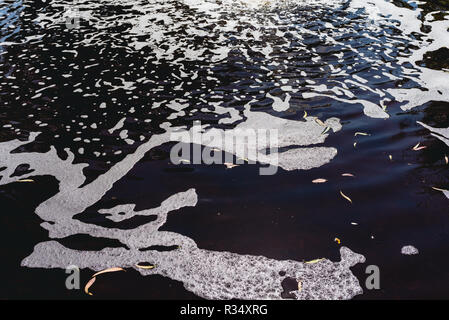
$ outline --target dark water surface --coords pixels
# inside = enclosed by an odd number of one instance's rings
[[[243,111],[248,103],[252,112],[260,112],[295,121],[303,121],[304,113],[324,120],[334,116],[339,119],[343,129],[329,135],[321,146],[337,148],[338,153],[330,162],[309,170],[280,170],[273,176],[259,176],[260,165],[242,165],[229,170],[223,165],[171,164],[169,156],[171,143],[165,143],[151,150],[95,204],[75,217],[81,221],[110,228],[130,229],[151,221],[150,217],[138,217],[116,224],[98,214],[98,209],[131,203],[139,210],[156,207],[172,194],[195,188],[198,195],[198,205],[174,212],[161,229],[190,237],[202,249],[264,256],[272,259],[306,261],[323,257],[337,262],[340,258],[339,249],[343,245],[364,256],[367,260],[351,269],[364,291],[354,299],[449,298],[449,226],[448,197],[431,187],[449,189],[449,170],[444,157],[449,155],[449,146],[416,121],[438,128],[449,128],[449,82],[426,80],[426,69],[448,74],[447,41],[431,33],[448,20],[448,1],[379,1],[360,9],[355,1],[278,2],[248,6],[231,1],[213,1],[221,8],[198,7],[199,1],[101,1],[79,2],[75,5],[84,15],[78,28],[68,29],[63,18],[70,1],[2,1],[0,7],[0,141],[5,142],[14,139],[26,140],[31,132],[40,132],[35,141],[14,152],[47,152],[53,146],[61,159],[66,158],[65,147],[74,153],[75,163],[84,163],[85,185],[96,179],[156,134],[162,134],[161,123],[190,127],[195,119],[220,129],[231,129],[246,120]],[[34,245],[49,239],[48,231],[39,225],[42,221],[34,212],[37,206],[61,190],[57,179],[51,175],[33,175],[27,163],[1,163],[0,167],[15,167],[13,177],[33,179],[34,183],[0,181],[1,235],[0,247],[2,252],[0,298],[127,298],[178,299],[199,297],[184,288],[182,283],[159,275],[143,276],[133,269],[105,275],[94,286],[94,296],[88,296],[81,290],[65,290],[65,270],[21,267],[20,262],[33,252]],[[85,251],[124,246],[120,241],[79,234],[57,240],[67,248]],[[366,290],[365,267],[374,264],[380,268],[380,290]],[[241,117],[234,123],[218,122],[228,116],[213,111],[216,104],[224,108],[236,110]],[[393,12],[384,12],[385,8],[418,12],[416,20],[398,20]],[[288,110],[277,110],[268,94],[283,100],[290,96]],[[170,101],[185,104],[184,113],[173,119]],[[401,255],[401,247],[411,244],[420,250],[418,255]],[[83,285],[94,271],[84,268],[81,273]],[[375,116],[364,111],[363,104],[376,105]],[[108,131],[124,118],[123,127],[113,132]],[[381,15],[374,22],[372,8],[377,6]],[[328,183],[312,184],[315,178],[326,178]],[[352,205],[340,195],[340,189],[353,200]],[[418,142],[427,148],[416,151],[412,149]],[[369,136],[354,136],[355,132],[368,132]],[[414,59],[418,50],[424,50],[422,57]]]

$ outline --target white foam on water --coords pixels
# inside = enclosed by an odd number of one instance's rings
[[[431,135],[437,138],[442,141],[448,146],[449,146],[449,127],[447,128],[435,128],[425,124],[419,121],[416,122],[430,131],[432,132]]]
[[[314,264],[306,264],[291,260],[281,261],[259,256],[244,255],[228,252],[221,252],[199,249],[192,239],[177,233],[159,230],[166,222],[168,213],[189,206],[195,206],[199,197],[194,189],[177,193],[168,198],[157,208],[134,212],[135,204],[120,205],[112,208],[99,210],[99,214],[109,214],[105,218],[118,222],[136,215],[157,215],[156,220],[129,230],[102,227],[75,219],[74,216],[99,201],[115,182],[119,180],[152,148],[168,141],[169,128],[165,127],[168,131],[164,134],[156,135],[91,183],[81,187],[85,180],[82,171],[85,165],[72,163],[73,155],[66,160],[59,159],[53,149],[46,153],[11,153],[14,149],[34,139],[38,135],[33,133],[29,141],[20,141],[16,140],[0,143],[2,162],[10,164],[27,162],[34,171],[33,175],[51,174],[60,181],[60,191],[39,205],[35,212],[46,221],[40,225],[48,230],[50,238],[61,238],[78,234],[88,234],[94,237],[104,237],[118,240],[130,248],[108,248],[98,251],[80,251],[67,248],[56,241],[46,241],[36,245],[33,252],[21,262],[22,266],[38,268],[64,268],[74,264],[82,268],[89,268],[96,271],[112,266],[120,266],[126,268],[135,268],[144,275],[159,274],[184,283],[185,288],[204,298],[215,299],[281,299],[282,288],[281,283],[287,276],[300,280],[303,288],[301,292],[293,292],[297,299],[348,299],[363,292],[358,281],[348,268],[364,261],[364,257],[354,253],[346,247],[341,248],[341,262],[332,262],[326,259]],[[140,250],[154,245],[169,246],[177,245],[179,249],[166,252]],[[152,270],[143,270],[135,267],[140,262],[150,262],[156,264],[156,268]],[[11,179],[1,179],[2,184],[11,182]],[[8,167],[6,173],[12,172]]]
[[[360,55],[360,59],[370,62],[371,58],[367,57],[356,48],[347,45],[336,39],[353,30],[351,26],[335,28],[330,22],[323,23],[324,31],[313,31],[307,27],[308,20],[294,22],[295,27],[285,31],[285,26],[289,24],[290,16],[283,17],[273,10],[283,10],[287,13],[290,9],[301,7],[308,11],[309,6],[318,12],[335,10],[343,5],[344,1],[301,1],[229,0],[218,2],[214,0],[184,0],[180,2],[207,16],[194,24],[190,22],[195,18],[182,16],[181,11],[175,9],[172,3],[159,0],[145,1],[103,0],[93,3],[81,0],[78,5],[88,17],[96,32],[85,32],[83,39],[73,45],[95,45],[99,34],[106,33],[111,24],[110,18],[106,19],[96,13],[100,7],[111,4],[132,6],[133,14],[119,15],[114,16],[116,24],[131,24],[132,28],[121,33],[120,37],[128,40],[126,50],[140,50],[148,46],[156,56],[157,61],[165,60],[174,65],[181,65],[187,61],[201,61],[207,59],[213,64],[221,62],[233,51],[238,50],[249,61],[263,68],[271,66],[277,68],[279,73],[282,69],[282,62],[272,53],[285,51],[285,47],[276,43],[289,43],[292,36],[296,41],[297,50],[303,49],[312,55],[311,61],[319,62],[321,58],[315,48],[309,48],[302,40],[306,34],[317,36],[325,45],[340,45]],[[367,11],[367,18],[374,21],[367,25],[368,31],[378,31],[380,22],[385,20],[381,14],[388,8],[392,13],[390,19],[402,19],[401,26],[405,33],[420,31],[415,21],[418,13],[407,9],[402,10],[389,3],[380,0],[373,3],[367,3],[353,0],[348,10],[356,11],[361,8]],[[368,117],[383,118],[389,117],[378,104],[359,98],[342,83],[336,80],[333,87],[328,87],[332,91],[339,90],[344,96],[334,100],[353,105],[363,105],[363,111]],[[194,36],[215,36],[219,40],[209,40],[208,57],[204,56],[206,48],[190,45]],[[278,95],[266,94],[273,99],[272,108],[280,113],[287,110],[292,106],[287,101],[279,100]],[[59,21],[57,16],[47,16],[41,11],[39,20],[43,27],[50,28]],[[251,43],[251,50],[262,54],[267,60],[262,64],[247,53],[244,43]],[[309,85],[309,97],[315,97],[319,95],[333,99],[334,96],[316,90],[317,86]],[[357,87],[372,90],[364,84],[368,81],[362,77],[355,75],[352,82]],[[281,73],[279,81],[286,80],[286,99],[290,99],[288,91],[298,91],[298,86],[288,82],[288,77],[284,80]],[[347,70],[338,69],[329,64],[331,72],[330,76],[334,78],[347,74]],[[132,90],[133,82],[122,79],[124,86],[113,86],[111,91],[121,88]],[[260,39],[265,33],[274,31],[275,35],[272,40]],[[229,33],[243,44],[233,44],[228,41]],[[191,76],[180,71],[179,79],[188,81]],[[251,32],[239,32],[241,26],[250,27]],[[387,92],[400,97],[401,89]],[[385,94],[381,91],[374,91],[380,100]],[[232,19],[224,19],[231,12],[236,12]],[[182,90],[185,83],[181,83],[178,89]],[[182,115],[172,115],[173,119]],[[181,36],[179,31],[187,35]],[[255,39],[262,40],[254,43]]]
[[[406,255],[415,255],[419,253],[419,250],[415,247],[411,245],[406,245],[408,246],[403,246],[401,249],[401,254]]]
[[[432,12],[425,14],[422,9],[418,8],[411,10],[407,8],[402,8],[395,5],[391,1],[381,0],[375,0],[367,2],[360,0],[352,0],[350,6],[355,9],[361,9],[365,11],[373,23],[373,28],[380,28],[382,24],[391,21],[398,21],[397,28],[402,31],[402,36],[419,49],[413,49],[409,56],[398,58],[399,64],[410,62],[418,71],[415,78],[426,91],[413,88],[411,89],[388,89],[387,92],[394,96],[397,101],[406,103],[400,107],[404,110],[408,110],[433,100],[440,101],[449,101],[449,88],[447,81],[449,74],[447,71],[435,70],[420,66],[416,63],[423,59],[425,52],[434,51],[441,48],[449,48],[449,20],[438,21],[433,19]],[[420,27],[424,24],[431,27],[431,31],[427,34],[422,32]],[[423,37],[423,41],[409,35],[415,33]],[[424,16],[424,23],[421,17]]]
[[[322,133],[328,126],[334,133],[342,129],[338,118],[330,118],[324,121],[324,126],[320,124],[312,117],[308,117],[303,121],[296,121],[283,119],[261,112],[251,112],[247,105],[244,113],[246,120],[236,125],[234,129],[223,130],[206,126],[195,126],[189,130],[178,130],[172,139],[179,142],[200,144],[212,148],[217,148],[225,152],[233,154],[239,158],[246,158],[251,161],[278,166],[288,171],[301,169],[305,170],[318,167],[327,163],[337,155],[337,149],[332,147],[320,147],[316,146],[304,148],[296,148],[281,152],[276,151],[266,154],[265,149],[270,148],[280,148],[292,146],[304,146],[322,144],[330,133]],[[276,131],[277,135],[275,145],[270,144],[271,139],[259,140],[251,139],[247,140],[247,134],[255,130]],[[195,139],[201,131],[203,136],[216,137],[224,137],[221,139]]]

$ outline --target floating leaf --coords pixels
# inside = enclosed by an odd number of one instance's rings
[[[417,151],[427,148],[427,146],[422,146],[420,147],[419,147],[413,150]]]
[[[360,135],[365,136],[369,136],[370,134],[363,132],[357,132],[353,135],[355,136]]]
[[[323,131],[321,134],[324,134],[329,131],[330,127],[327,126]]]
[[[320,258],[316,259],[304,262],[307,264],[314,264],[319,262],[325,259],[323,258]]]
[[[305,119],[306,118],[308,114],[307,115],[307,111],[304,111],[303,119],[304,118]]]
[[[122,268],[118,267],[114,267],[110,268],[100,271],[96,273],[92,276],[93,278],[101,274],[105,273],[121,271],[126,271]]]
[[[449,191],[447,190],[435,187],[430,187],[433,189],[439,191],[443,191],[441,192]]]
[[[95,277],[94,277],[90,279],[85,286],[84,290],[86,294],[93,295],[90,291],[89,293],[89,288],[92,286],[96,279]]]
[[[328,181],[327,179],[322,178],[319,178],[315,179],[311,182],[314,183],[324,183]]]
[[[315,120],[319,125],[324,126],[325,126],[325,123],[324,122],[317,118],[315,118]]]
[[[137,264],[135,265],[137,268],[144,269],[152,269],[156,266],[152,265],[145,265]]]
[[[426,146],[418,146],[420,145],[419,141],[412,149],[415,151],[417,151],[427,148]]]
[[[341,240],[340,239],[336,237],[336,238],[333,240],[339,244],[341,244]]]
[[[17,182],[34,182],[34,180],[32,179],[20,179],[22,180],[17,180]]]
[[[343,197],[351,203],[352,203],[352,200],[347,196],[340,190],[340,193],[342,196]]]
[[[224,165],[228,168],[226,169],[231,169],[237,166],[239,166],[239,165],[231,163],[224,163]]]
[[[354,177],[354,175],[350,173],[343,173],[342,176],[350,177]]]

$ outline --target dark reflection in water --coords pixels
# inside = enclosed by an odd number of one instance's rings
[[[364,288],[366,265],[377,264],[381,272],[381,290],[366,291],[356,299],[393,298],[447,298],[449,293],[448,284],[449,217],[447,213],[448,198],[430,187],[449,188],[449,175],[443,155],[449,155],[449,147],[415,122],[421,121],[433,127],[448,128],[448,101],[436,99],[407,111],[401,109],[406,103],[397,100],[391,89],[428,89],[421,85],[417,66],[399,61],[417,50],[414,40],[424,38],[433,28],[422,19],[421,34],[405,35],[393,20],[373,28],[363,10],[349,10],[351,2],[292,4],[288,7],[253,9],[226,6],[214,17],[181,1],[130,1],[104,1],[80,7],[82,12],[89,12],[90,19],[81,19],[80,29],[68,29],[60,18],[67,1],[5,1],[0,6],[0,141],[27,138],[30,132],[41,132],[35,142],[20,148],[19,152],[45,152],[53,145],[63,159],[65,147],[75,153],[75,163],[89,163],[84,172],[89,183],[154,135],[162,132],[161,123],[190,127],[195,119],[218,128],[228,129],[245,120],[243,110],[248,103],[253,111],[265,112],[291,120],[300,120],[305,112],[319,118],[338,117],[343,126],[341,131],[328,137],[324,145],[338,148],[338,155],[325,166],[305,171],[279,171],[275,176],[258,176],[259,165],[240,166],[227,171],[222,165],[172,165],[169,161],[170,143],[151,151],[95,205],[78,216],[79,220],[112,228],[117,226],[99,215],[97,209],[134,202],[138,210],[158,206],[168,195],[194,187],[199,195],[199,205],[170,216],[163,229],[183,234],[195,240],[200,248],[264,256],[276,259],[311,260],[322,256],[337,261],[339,246],[335,240],[368,258],[366,263],[352,268]],[[59,183],[49,176],[36,176],[34,184],[13,183],[0,186],[3,264],[1,298],[44,297],[83,298],[85,293],[64,290],[64,271],[18,268],[20,261],[31,252],[34,245],[48,238],[47,232],[39,227],[41,220],[32,213],[37,205],[57,192]],[[196,298],[178,282],[157,276],[143,277],[133,271],[125,274],[113,275],[99,287],[96,296],[103,298]],[[122,245],[109,239],[91,239],[87,236],[76,238],[71,237],[59,240],[67,247],[82,250],[95,250]],[[436,22],[446,19],[447,1],[439,0],[418,5],[404,1],[393,1],[396,6],[410,10],[437,11],[434,15]],[[426,53],[418,65],[437,70],[447,69],[447,47]],[[359,100],[385,106],[390,118],[380,119],[366,116]],[[233,123],[222,122],[229,114],[212,112],[215,106],[236,110],[241,118]],[[279,112],[274,109],[274,96],[285,100],[288,94],[291,108]],[[400,255],[401,246],[415,245],[421,253],[416,256]],[[124,230],[152,220],[151,216],[120,224]],[[16,168],[17,177],[29,173],[26,163]],[[180,104],[184,113],[172,120],[171,115]],[[352,206],[339,195],[341,189],[352,198]],[[311,184],[312,180],[321,177],[328,179],[327,184]],[[419,142],[428,148],[418,151],[411,150]],[[356,131],[370,132],[369,136],[353,136]],[[307,98],[306,93],[326,94]],[[82,277],[90,277],[89,270],[83,270]],[[285,287],[297,286],[293,279]],[[343,177],[342,173],[351,173],[355,177]],[[162,251],[174,248],[147,248]],[[334,100],[336,95],[349,101]]]

